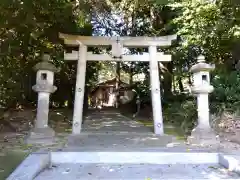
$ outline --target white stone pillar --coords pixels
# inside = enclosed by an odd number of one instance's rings
[[[154,133],[158,135],[162,135],[164,134],[163,123],[162,110],[161,99],[160,86],[159,75],[159,71],[158,62],[156,58],[157,48],[156,46],[150,46],[149,49],[150,63],[149,61],[150,69],[150,79],[151,85],[150,83],[151,91],[152,107],[153,111],[154,129]]]
[[[39,92],[38,95],[38,102],[37,106],[38,108],[36,117],[35,128],[47,128],[48,126],[48,122],[49,106],[49,99],[50,93],[46,92]]]
[[[83,108],[84,98],[85,84],[86,68],[87,58],[86,60],[87,50],[87,46],[82,44],[79,47],[79,51],[78,58],[79,56],[77,67],[76,88],[75,91],[74,110],[73,113],[73,119],[72,134],[80,134],[83,117]]]
[[[198,94],[197,97],[197,103],[198,107],[197,112],[198,110],[198,127],[201,128],[206,129],[210,129],[209,116],[209,106],[208,93],[203,93],[205,94],[201,93],[203,94]]]

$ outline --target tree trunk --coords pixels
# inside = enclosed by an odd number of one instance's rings
[[[180,77],[179,76],[178,81],[179,89],[181,93],[185,90],[184,89],[182,82],[182,78]]]
[[[83,107],[83,115],[84,117],[87,113],[88,109],[88,90],[89,90],[88,86],[85,86],[84,99],[84,100],[83,104],[84,102]]]
[[[192,82],[190,74],[188,77],[188,82],[190,86],[192,86]]]
[[[131,62],[130,69],[130,73],[129,74],[130,78],[129,83],[131,85],[133,85],[133,70],[134,72],[133,66],[133,62]]]
[[[144,75],[145,73],[144,84],[145,84],[149,86],[151,86],[150,83],[150,72],[145,72]]]
[[[175,81],[175,77],[173,73],[172,75],[172,80],[173,92],[176,93],[176,88]]]
[[[164,90],[164,94],[165,98],[168,98],[172,96],[172,79],[173,65],[172,63],[168,63],[166,67],[167,67],[168,72],[165,72],[163,76],[164,76],[163,86]]]
[[[69,109],[73,109],[74,105],[75,91],[75,84],[72,84],[71,82],[69,89],[68,103],[68,107]]]
[[[115,85],[116,91],[116,108],[120,107],[119,106],[119,95],[120,81],[120,62],[117,62],[116,67],[116,87]]]

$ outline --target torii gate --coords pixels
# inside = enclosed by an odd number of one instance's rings
[[[72,53],[64,53],[64,60],[78,60],[77,71],[76,86],[75,95],[73,117],[73,121],[72,134],[80,134],[83,116],[84,89],[85,85],[86,65],[86,61],[145,61],[149,62],[150,68],[150,77],[151,87],[152,105],[153,111],[154,129],[154,133],[158,135],[164,135],[163,124],[162,110],[160,89],[159,72],[158,61],[167,62],[171,61],[171,55],[166,55],[161,52],[157,52],[157,47],[171,46],[172,41],[178,37],[174,35],[158,37],[112,37],[90,36],[83,36],[64,34],[60,33],[59,37],[64,40],[64,44],[71,46],[78,46],[80,50],[76,51],[72,51]],[[148,54],[136,55],[122,55],[123,47],[148,47]],[[95,54],[87,51],[88,46],[112,46],[112,55],[106,54]]]

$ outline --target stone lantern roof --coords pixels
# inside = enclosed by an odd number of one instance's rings
[[[54,72],[59,72],[59,69],[55,67],[55,65],[51,63],[50,56],[51,55],[45,54],[44,54],[42,58],[42,62],[37,63],[34,67],[33,69],[36,71],[41,70],[48,70]]]
[[[197,61],[198,63],[194,65],[190,68],[190,72],[195,73],[202,71],[211,71],[215,69],[214,65],[212,65],[205,63],[205,57],[201,55],[199,57],[198,55]]]

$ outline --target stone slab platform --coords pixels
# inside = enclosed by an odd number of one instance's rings
[[[53,167],[47,169],[38,175],[35,180],[74,180],[80,179],[85,180],[128,180],[161,180],[170,179],[174,180],[179,179],[186,180],[195,179],[193,180],[200,179],[240,179],[237,173],[227,171],[224,167],[214,164],[176,164],[172,165],[142,164],[95,164],[91,163],[89,164],[60,164]]]
[[[133,153],[125,152],[75,152],[51,152],[49,153],[34,153],[27,157],[7,179],[8,180],[29,180],[54,179],[58,180],[71,179],[118,179],[143,179],[147,178],[156,179],[194,179],[193,176],[197,179],[240,179],[240,163],[235,157],[216,153],[184,152],[186,153],[180,152],[131,152]]]

